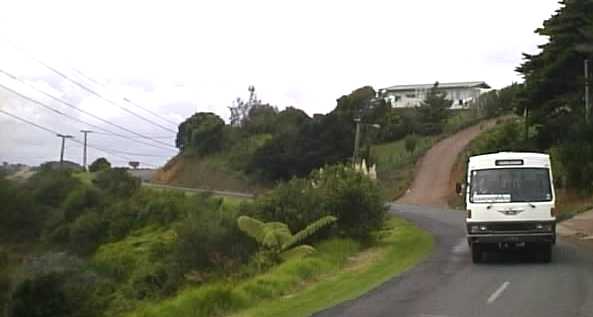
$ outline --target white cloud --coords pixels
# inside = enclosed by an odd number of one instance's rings
[[[331,111],[338,97],[364,85],[372,85],[377,88],[396,84],[475,80],[485,80],[497,89],[521,79],[513,70],[521,61],[521,52],[537,52],[537,45],[546,40],[532,33],[558,8],[557,0],[510,0],[488,1],[465,0],[365,1],[224,1],[33,1],[1,2],[0,7],[0,31],[7,42],[0,44],[0,67],[39,85],[41,81],[61,97],[105,118],[150,135],[162,135],[165,131],[145,123],[87,93],[31,60],[27,55],[13,49],[12,44],[81,80],[85,80],[73,70],[79,70],[107,85],[107,90],[88,81],[84,82],[114,98],[125,96],[177,123],[196,111],[213,111],[227,119],[228,107],[237,96],[247,97],[247,85],[255,85],[262,100],[281,107],[294,106],[302,108],[310,114]],[[19,160],[24,155],[40,156],[56,152],[56,138],[48,135],[47,148],[34,148],[32,144],[43,131],[35,132],[31,128],[0,116],[0,160]],[[60,130],[75,134],[81,126],[31,106],[27,106],[29,116]],[[154,153],[152,149],[116,140],[95,140],[105,147]],[[13,97],[5,101],[14,111],[14,105],[25,106]],[[160,164],[163,159],[152,159],[151,163]],[[8,80],[1,78],[1,83],[10,84]]]

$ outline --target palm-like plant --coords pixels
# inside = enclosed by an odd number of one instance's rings
[[[238,218],[238,225],[240,230],[256,240],[262,246],[266,249],[266,253],[271,256],[273,261],[286,260],[292,258],[303,257],[316,251],[312,246],[303,244],[297,245],[309,237],[322,228],[335,222],[338,218],[331,216],[326,216],[308,225],[307,227],[293,235],[286,224],[278,222],[271,222],[265,223],[254,218],[246,216],[242,216]]]

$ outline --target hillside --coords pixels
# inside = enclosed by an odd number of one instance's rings
[[[155,173],[152,179],[154,183],[213,190],[253,193],[261,191],[265,186],[255,183],[242,173],[223,166],[216,162],[216,158],[211,157],[205,158],[201,158],[197,156],[185,155],[179,155],[170,160],[166,165]]]

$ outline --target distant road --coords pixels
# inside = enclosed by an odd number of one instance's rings
[[[241,198],[253,198],[254,194],[225,191],[211,190],[201,189],[186,187],[167,185],[157,184],[153,183],[143,182],[142,185],[148,187],[169,190],[182,191],[184,192],[203,193],[207,192],[222,196],[236,197]]]
[[[447,194],[450,190],[449,173],[458,154],[471,139],[479,134],[479,127],[473,127],[462,131],[440,142],[429,151],[422,162],[410,192],[399,201],[391,205],[390,212],[410,220],[435,236],[435,251],[426,261],[398,277],[392,279],[362,297],[318,313],[316,316],[331,316],[462,317],[497,317],[501,316],[554,317],[564,316],[593,317],[593,254],[589,249],[560,238],[553,251],[552,264],[536,263],[522,254],[488,254],[487,263],[476,265],[472,264],[469,248],[465,239],[464,212],[449,210],[445,207]]]
[[[435,144],[426,154],[421,161],[411,188],[398,202],[406,204],[423,205],[438,207],[447,208],[447,198],[454,190],[450,184],[450,177],[452,169],[460,154],[472,140],[486,130],[495,126],[498,119],[493,119],[465,129]]]

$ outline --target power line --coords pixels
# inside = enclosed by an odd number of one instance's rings
[[[10,113],[0,109],[0,113],[2,113],[12,118],[25,123],[55,135],[61,135],[58,131],[45,127],[16,115]],[[87,144],[88,147],[105,153],[110,154],[116,157],[122,158],[129,161],[130,158],[118,154],[113,151],[101,148],[93,145]],[[82,146],[85,144],[73,138],[72,137],[71,141]],[[141,164],[154,167],[158,167],[157,166],[144,162],[139,161]]]
[[[168,144],[150,137],[145,136],[134,131],[99,117],[72,104],[54,96],[36,87],[21,80],[12,74],[0,69],[0,73],[1,73],[11,78],[58,102],[96,119],[107,124],[135,135],[141,138],[149,140],[153,142],[161,144],[167,147],[166,150],[177,149]],[[128,136],[117,133],[101,127],[83,121],[74,117],[69,117],[73,120],[80,122],[109,133],[112,135],[127,139],[139,143],[160,148],[164,148],[153,144],[147,143],[136,140]],[[22,94],[19,93],[12,89],[0,84],[1,87],[29,101],[49,109],[61,115],[68,116],[62,112],[58,110]]]
[[[1,109],[0,108],[0,112],[14,119],[21,121],[38,128],[46,131],[55,135],[60,134],[60,133],[54,130],[44,127],[26,119],[20,117],[12,114]]]
[[[149,137],[152,139],[169,139],[177,137],[174,135],[170,135],[168,136],[146,136]],[[94,133],[98,135],[110,136],[114,135],[112,133],[108,132],[99,132],[95,131]],[[129,137],[132,138],[139,138],[137,137]]]
[[[171,132],[176,133],[176,131],[166,127],[132,111],[122,106],[103,96],[92,89],[77,81],[71,78],[62,72],[55,68],[49,65],[42,61],[30,56],[34,60],[45,67],[67,80],[86,91],[109,103],[138,118],[153,125],[157,126],[167,131]]]
[[[158,114],[147,108],[142,106],[126,97],[121,98],[126,102],[145,111],[162,120],[163,121],[168,123],[176,127],[178,123],[172,121]],[[78,70],[74,69],[74,71],[84,78],[92,82],[97,85],[101,86],[105,88],[109,88],[106,85],[92,78]]]

